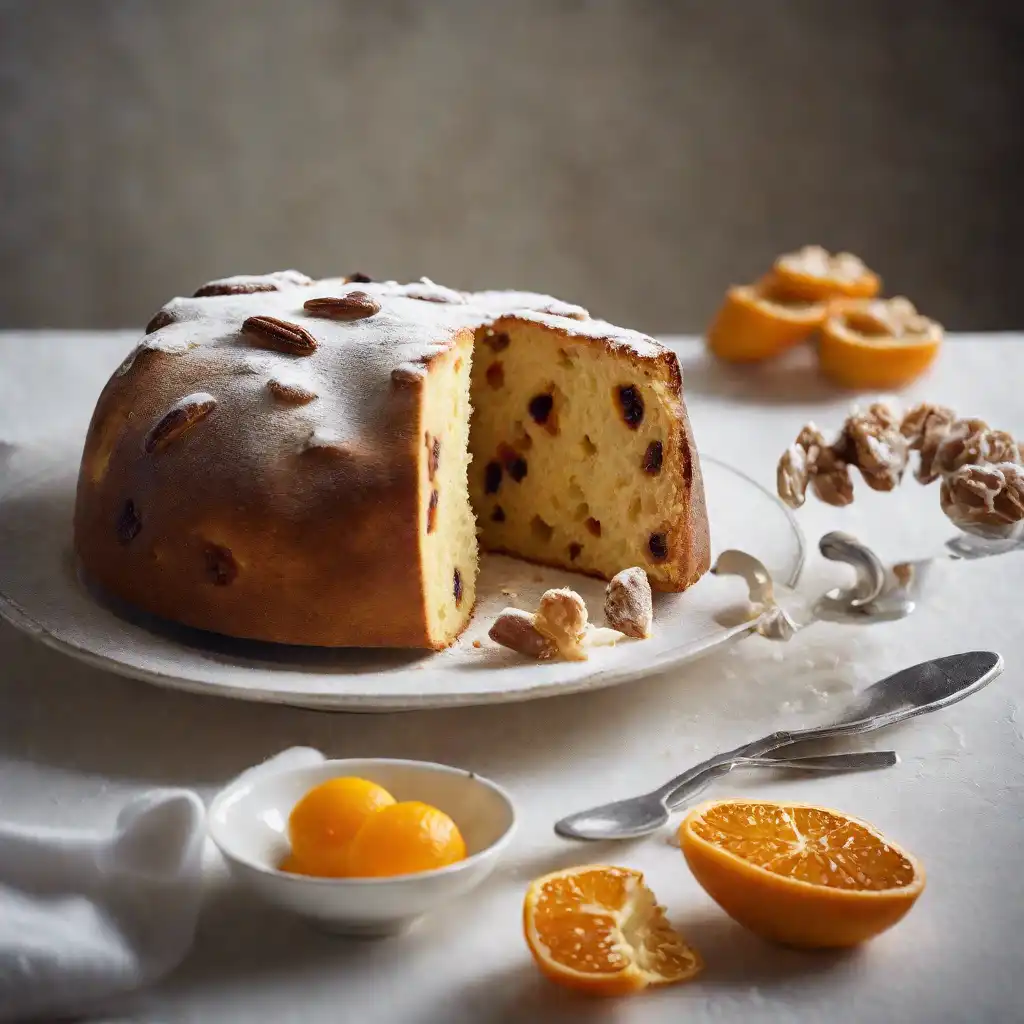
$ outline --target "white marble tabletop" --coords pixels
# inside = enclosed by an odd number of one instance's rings
[[[941,562],[936,594],[910,619],[866,628],[819,623],[782,646],[755,637],[670,675],[601,692],[514,705],[373,716],[333,715],[166,692],[76,664],[0,623],[0,813],[5,819],[72,825],[107,824],[128,795],[158,783],[193,786],[206,796],[241,769],[295,743],[312,744],[335,756],[399,755],[455,763],[500,780],[518,800],[522,826],[510,855],[483,889],[404,936],[376,943],[333,939],[253,902],[230,886],[214,861],[194,950],[179,970],[155,988],[117,1001],[103,1019],[148,1022],[447,1022],[613,1020],[617,1022],[792,1021],[1010,1021],[1024,1016],[1020,937],[1024,932],[1024,642],[1018,594],[1024,555],[1012,554],[973,562]],[[1002,651],[1007,669],[994,684],[959,705],[863,741],[863,746],[895,746],[903,763],[883,773],[810,780],[737,773],[717,785],[712,793],[823,802],[872,821],[923,859],[929,875],[926,893],[904,923],[866,947],[844,954],[807,954],[767,946],[730,921],[699,888],[665,835],[625,845],[573,845],[554,836],[551,823],[564,812],[650,787],[701,758],[782,724],[809,723],[836,708],[850,692],[892,671],[930,657],[978,647]],[[641,867],[676,925],[704,952],[708,969],[693,983],[609,1004],[583,1002],[539,979],[519,932],[521,899],[529,878],[587,860]],[[776,457],[807,418],[837,428],[851,400],[823,385],[800,356],[771,368],[737,372],[708,364],[697,341],[677,339],[698,444],[772,487]],[[0,474],[10,447],[83,431],[96,394],[134,339],[131,334],[0,333]],[[1024,336],[961,337],[947,344],[937,367],[902,399],[933,398],[1024,437],[1018,382],[1024,370]],[[857,503],[844,511],[810,504],[798,514],[811,546],[826,529],[848,528],[889,557],[940,554],[951,529],[938,510],[937,493],[907,479],[899,495],[877,495],[860,486]],[[813,555],[802,587],[816,594],[839,568]]]

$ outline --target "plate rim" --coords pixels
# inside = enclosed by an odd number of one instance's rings
[[[56,635],[5,592],[0,589],[0,618],[23,634],[83,664],[164,689],[261,704],[281,705],[310,710],[355,713],[386,713],[519,703],[563,695],[595,691],[656,676],[700,658],[711,651],[729,646],[754,632],[756,620],[740,623],[676,654],[669,652],[660,660],[646,662],[640,669],[613,666],[573,680],[544,683],[521,689],[480,693],[424,695],[413,700],[408,695],[391,697],[386,694],[304,694],[264,687],[250,690],[235,684],[196,680],[138,666],[88,649]],[[785,516],[797,549],[793,567],[787,578],[774,581],[792,590],[801,578],[807,557],[807,540],[792,510],[774,494],[748,474],[713,454],[697,452],[701,463],[714,463],[767,496]],[[15,491],[0,492],[0,500],[11,496]]]

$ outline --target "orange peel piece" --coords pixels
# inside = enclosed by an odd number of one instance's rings
[[[909,300],[902,296],[889,299],[847,300],[833,304],[821,328],[818,353],[821,370],[829,379],[843,387],[854,389],[890,389],[902,387],[920,376],[938,356],[944,334],[941,324],[920,314]]]
[[[734,286],[729,289],[724,301],[708,331],[707,342],[710,351],[724,361],[739,363],[760,361],[778,355],[809,337],[825,321],[829,306],[820,302],[809,302],[780,291],[773,277],[769,276],[755,284]]]
[[[772,275],[779,290],[794,297],[814,302],[821,302],[836,298],[872,298],[879,294],[881,283],[879,276],[868,268],[860,258],[848,252],[832,254],[822,247],[810,245],[796,251],[779,256],[774,263]]]

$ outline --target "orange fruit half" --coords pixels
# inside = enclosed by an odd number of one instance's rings
[[[737,363],[754,362],[776,356],[809,337],[824,321],[828,311],[825,303],[811,302],[785,294],[777,288],[773,278],[769,277],[753,285],[734,286],[728,290],[724,301],[708,331],[707,344],[712,353],[725,361]]]
[[[821,328],[818,349],[820,367],[826,376],[841,386],[856,389],[886,389],[897,388],[909,383],[925,371],[937,357],[943,338],[943,330],[940,324],[920,314],[908,299],[897,297],[890,299],[848,300],[834,304]]]
[[[924,870],[917,861],[867,824],[834,810],[806,805],[724,800],[696,807],[683,822],[679,835],[684,856],[698,882],[730,916],[762,937],[791,946],[806,948],[846,947],[868,940],[894,925],[909,911],[925,886]]]
[[[524,901],[524,932],[527,944],[540,970],[555,983],[594,994],[610,996],[638,991],[650,985],[663,985],[685,981],[695,976],[703,966],[699,955],[673,930],[640,871],[621,867],[594,865],[571,868],[536,879],[530,885]]]
[[[860,258],[850,253],[843,252],[833,255],[821,247],[812,245],[778,257],[773,266],[773,275],[780,289],[796,297],[815,302],[820,302],[839,297],[870,298],[878,294],[881,284],[880,278],[866,266]]]

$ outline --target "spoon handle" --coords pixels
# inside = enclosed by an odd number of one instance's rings
[[[669,810],[677,810],[681,804],[689,801],[698,793],[703,791],[712,781],[736,768],[766,768],[789,769],[823,773],[871,770],[893,766],[900,761],[895,751],[882,750],[788,758],[768,757],[738,757],[707,768],[704,772],[677,788],[671,796],[664,800]]]

